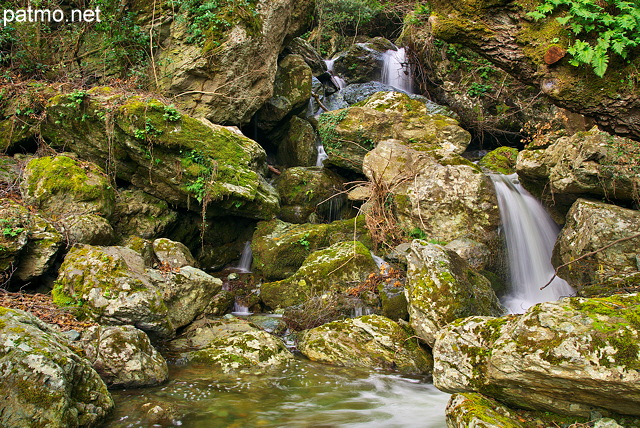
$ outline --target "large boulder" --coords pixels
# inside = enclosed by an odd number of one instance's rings
[[[0,388],[2,400],[0,407],[0,424],[4,427],[27,428],[38,426],[57,428],[94,426],[100,423],[115,405],[104,383],[88,362],[73,351],[66,337],[32,315],[22,311],[0,307],[0,335],[2,339],[0,346]]]
[[[198,269],[190,266],[179,268],[168,268],[163,270],[147,269],[143,258],[138,252],[126,247],[95,247],[87,245],[73,247],[66,256],[60,270],[53,292],[54,302],[62,306],[81,306],[83,311],[91,318],[103,324],[112,325],[133,325],[149,334],[153,339],[173,337],[176,329],[189,323],[198,315],[204,311],[211,298],[221,290],[222,282]]]
[[[165,382],[168,378],[168,368],[165,360],[151,344],[147,335],[134,327],[126,326],[93,326],[84,331],[81,338],[82,345],[86,358],[109,387],[132,388],[155,385]]]
[[[488,246],[495,256],[499,251],[498,229],[500,225],[499,211],[494,188],[489,178],[475,165],[458,155],[439,152],[426,152],[414,149],[394,140],[389,140],[380,143],[375,149],[368,153],[364,160],[364,172],[371,182],[376,183],[373,191],[389,192],[394,203],[394,208],[400,227],[408,231],[419,229],[429,238],[447,242],[460,238],[469,238]]]
[[[295,274],[290,277],[280,281],[264,283],[261,287],[261,299],[268,306],[272,308],[283,308],[299,304],[315,296],[330,292],[344,292],[349,288],[365,281],[369,274],[379,271],[370,251],[360,241],[348,241],[335,244],[325,249],[312,252]]]
[[[100,245],[111,245],[115,239],[115,233],[109,221],[103,217],[95,214],[81,214],[77,215],[71,215],[65,218],[61,223],[66,238],[69,245],[77,244]]]
[[[548,51],[553,50],[563,52],[571,45],[574,39],[570,29],[555,20],[556,14],[537,21],[527,15],[545,2],[538,0],[524,3],[507,0],[486,0],[462,4],[441,0],[430,3],[432,16],[422,24],[429,27],[436,38],[468,47],[524,83],[535,85],[557,105],[593,118],[601,125],[621,135],[625,134],[640,137],[640,100],[636,95],[637,88],[628,82],[639,74],[640,56],[629,55],[629,60],[624,60],[616,54],[609,55],[609,67],[602,78],[593,73],[590,65],[573,66],[570,54],[550,64]],[[584,52],[578,47],[579,55]],[[561,17],[567,16],[558,11]]]
[[[42,135],[56,147],[64,147],[103,166],[108,174],[131,183],[138,188],[168,203],[200,213],[204,203],[210,215],[225,215],[232,214],[253,218],[269,219],[278,211],[278,197],[272,186],[262,177],[266,169],[266,153],[258,143],[243,136],[239,131],[196,119],[180,113],[172,106],[153,100],[119,95],[109,88],[95,88],[90,91],[57,96],[49,100],[47,107],[47,120],[42,126]],[[113,199],[110,211],[102,213],[109,216],[113,210]]]
[[[509,316],[502,318],[474,317],[462,319],[451,324],[439,332],[434,348],[434,385],[444,391],[453,393],[475,391],[495,398],[511,406],[588,417],[592,411],[601,408],[623,414],[640,415],[640,361],[638,311],[640,307],[640,299],[636,293],[595,299],[565,298],[560,301],[538,304],[520,316]]]
[[[284,279],[294,274],[300,267],[311,252],[327,247],[333,244],[351,239],[355,238],[368,247],[372,247],[370,236],[365,227],[364,216],[359,216],[353,219],[336,221],[328,224],[292,224],[277,220],[258,223],[251,245],[253,253],[253,270],[262,275],[269,281]]]
[[[583,199],[578,199],[567,214],[566,222],[558,237],[553,252],[552,262],[557,267],[562,265],[557,274],[585,296],[607,293],[630,286],[637,286],[640,282],[640,256],[637,251],[640,246],[640,212],[605,203]]]
[[[617,201],[630,202],[639,199],[640,176],[636,160],[637,156],[636,142],[625,138],[613,136],[594,127],[590,131],[576,133],[570,136],[561,136],[556,134],[544,135],[535,140],[524,150],[519,153],[516,168],[523,185],[539,196],[546,196],[557,201],[561,210],[566,211],[578,197],[589,196]]]
[[[275,78],[274,89],[273,95],[261,108],[256,114],[256,123],[259,128],[266,131],[271,130],[291,114],[298,114],[307,106],[311,93],[311,87],[312,73],[311,69],[300,55],[287,55],[278,63],[278,67]]]
[[[432,365],[432,359],[430,354],[420,347],[416,340],[411,340],[413,333],[409,329],[405,329],[390,319],[377,315],[368,315],[356,318],[352,318],[342,321],[334,321],[303,332],[299,336],[297,347],[299,351],[313,361],[342,366],[353,367],[364,367],[378,369],[394,369],[407,374],[422,374],[430,372]]]
[[[113,214],[115,203],[115,192],[104,172],[95,164],[91,162],[85,162],[63,155],[35,158],[28,162],[25,167],[21,189],[23,199],[26,204],[34,206],[51,216],[62,217],[73,214],[95,214],[102,215],[108,218]]]
[[[420,150],[442,149],[446,152],[459,154],[465,151],[471,139],[470,134],[458,126],[458,121],[442,114],[430,113],[427,105],[424,101],[411,98],[407,95],[399,92],[379,92],[353,107],[325,113],[320,116],[318,130],[331,164],[358,172],[362,172],[362,162],[365,154],[383,140],[394,139]]]
[[[337,74],[344,77],[347,83],[362,83],[381,79],[383,60],[383,54],[388,50],[397,48],[391,42],[381,37],[377,37],[368,42],[362,43],[355,43],[337,57],[334,62],[334,69]]]
[[[252,116],[273,95],[278,55],[290,40],[304,32],[310,21],[314,3],[309,0],[260,0],[240,5],[232,2],[216,4],[215,13],[208,8],[177,7],[180,16],[171,20],[168,35],[162,41],[162,48],[157,57],[159,90],[177,96],[177,101],[192,114],[198,117],[205,117],[215,123],[240,125],[248,123]]]
[[[341,217],[342,212],[346,204],[346,197],[344,193],[344,181],[340,176],[326,168],[318,167],[296,167],[285,170],[276,180],[276,187],[281,197],[281,212],[278,218],[291,223],[303,223],[310,222],[310,217],[313,213],[318,221],[327,220],[331,221]]]
[[[477,315],[500,316],[506,311],[499,302],[491,286],[490,281],[469,267],[467,263],[455,253],[438,245],[415,239],[411,245],[411,250],[407,258],[407,277],[406,294],[409,307],[410,323],[418,336],[431,346],[435,343],[438,332],[444,327],[457,319]]]
[[[316,133],[310,122],[297,116],[293,116],[290,120],[275,129],[265,137],[275,149],[276,153],[276,160],[277,164],[285,167],[308,166],[315,166],[317,159],[317,152]]]
[[[257,372],[271,370],[278,370],[293,360],[293,356],[287,349],[282,340],[258,328],[249,322],[238,319],[222,319],[216,320],[202,319],[189,326],[179,337],[167,344],[170,350],[178,354],[182,360],[201,364],[218,369],[224,372],[241,371]]]
[[[125,190],[120,192],[116,196],[116,201],[115,210],[112,222],[116,233],[121,237],[136,236],[147,239],[154,239],[164,234],[176,223],[177,217],[177,213],[169,207],[168,203],[140,190]]]

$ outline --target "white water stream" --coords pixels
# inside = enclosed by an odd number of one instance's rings
[[[553,276],[554,269],[551,263],[552,252],[559,229],[539,201],[535,198],[520,185],[516,174],[506,176],[497,174],[490,175],[496,190],[507,248],[510,271],[511,292],[503,298],[503,304],[513,313],[520,313],[537,303],[557,300],[562,297],[573,295],[574,291],[565,281],[557,277],[546,289],[540,290]]]
[[[412,75],[410,63],[407,60],[405,48],[399,48],[396,50],[389,50],[385,52],[383,56],[382,83],[392,86],[397,89],[409,93],[413,93]]]
[[[243,248],[239,262],[238,266],[236,267],[236,271],[242,273],[251,273],[251,267],[253,256],[252,257],[251,243],[250,241],[246,241]]]

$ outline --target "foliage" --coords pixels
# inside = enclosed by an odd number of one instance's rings
[[[342,146],[342,143],[336,130],[336,127],[345,119],[349,112],[349,108],[343,109],[336,112],[329,112],[321,114],[318,120],[319,123],[318,130],[319,135],[324,146],[330,148],[338,148]]]
[[[574,42],[567,51],[572,57],[570,64],[576,66],[591,65],[595,74],[601,78],[607,70],[610,55],[612,51],[624,59],[628,57],[629,52],[640,43],[640,7],[637,2],[622,0],[602,0],[597,2],[590,0],[545,0],[537,9],[527,15],[536,20],[540,20],[561,9],[564,13],[555,19],[567,28],[576,38]]]

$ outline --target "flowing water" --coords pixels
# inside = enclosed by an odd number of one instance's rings
[[[406,52],[405,48],[398,48],[400,49],[386,51],[383,56],[382,83],[392,86],[397,89],[409,93],[413,93],[412,75],[411,68],[406,56]]]
[[[237,272],[244,273],[250,273],[251,266],[253,258],[252,254],[251,243],[250,241],[246,241],[244,245],[238,265],[235,269]]]
[[[446,428],[444,412],[449,395],[439,391],[423,378],[403,376],[391,373],[322,365],[304,360],[296,360],[286,369],[259,375],[222,374],[203,367],[187,366],[170,366],[171,381],[162,386],[138,390],[112,391],[117,407],[106,428],[149,427],[158,422],[144,418],[146,411],[155,406],[173,410],[171,417],[155,426],[179,426],[188,428],[231,427],[388,427]]]
[[[503,298],[503,304],[513,313],[521,313],[536,303],[557,300],[562,297],[573,295],[574,291],[564,280],[556,277],[552,283],[543,290],[539,290],[553,277],[554,269],[551,263],[552,252],[559,229],[539,201],[535,198],[520,185],[516,174],[506,176],[497,174],[491,175],[496,190],[504,234],[506,240],[510,272],[511,292]]]
[[[326,60],[324,61],[326,65],[328,73],[331,75],[331,79],[334,85],[339,91],[345,88],[346,84],[345,80],[338,76],[339,75],[334,74],[334,65],[335,59],[331,59],[333,60]]]

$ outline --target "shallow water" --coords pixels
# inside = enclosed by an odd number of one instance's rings
[[[261,375],[222,374],[203,367],[186,367],[174,366],[170,368],[171,381],[159,387],[125,391],[112,391],[117,408],[106,426],[110,428],[160,426],[178,426],[192,428],[217,427],[389,427],[446,428],[444,411],[449,395],[439,391],[429,383],[427,378],[403,376],[393,373],[327,366],[303,360],[297,360],[286,369]],[[156,405],[173,411],[173,417],[156,425],[145,419],[146,409]]]

